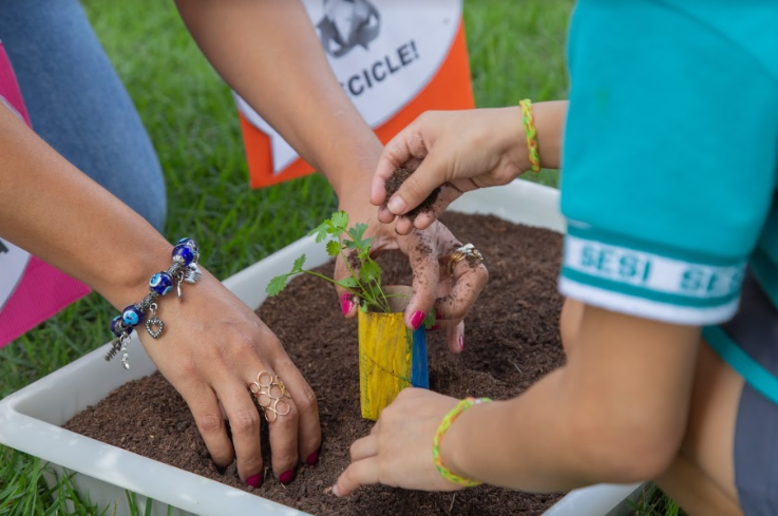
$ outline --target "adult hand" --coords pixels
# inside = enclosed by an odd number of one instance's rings
[[[263,463],[260,440],[260,424],[269,424],[272,467],[275,474],[284,484],[292,480],[298,459],[315,464],[321,441],[321,435],[316,398],[313,392],[284,350],[279,340],[253,312],[209,273],[201,268],[203,275],[195,285],[184,285],[182,303],[172,292],[159,301],[159,317],[167,323],[160,339],[152,339],[141,325],[137,330],[150,357],[186,401],[214,462],[221,467],[228,466],[236,456],[238,472],[242,480],[253,487],[259,487],[262,481]],[[248,387],[262,370],[280,378],[291,396],[289,413],[269,423],[263,422]],[[229,439],[220,403],[229,422],[233,441]]]
[[[521,111],[518,107],[434,112],[424,113],[389,142],[380,157],[372,183],[370,201],[379,208],[379,220],[385,224],[396,220],[396,231],[407,235],[413,228],[422,229],[429,227],[441,211],[465,192],[480,188],[507,184],[530,168],[528,152]],[[557,168],[559,160],[561,133],[567,106],[567,102],[546,102],[533,105],[533,111],[539,136],[540,152],[545,168]],[[405,167],[415,171],[391,198],[387,199],[386,182],[398,167]],[[404,214],[416,207],[440,186],[441,190],[431,211],[420,213],[413,222]]]
[[[333,489],[335,496],[348,496],[361,486],[380,483],[388,486],[427,491],[456,491],[463,487],[446,480],[441,476],[433,462],[432,455],[433,438],[444,416],[457,405],[458,400],[424,389],[409,388],[402,391],[391,405],[385,408],[368,436],[355,441],[351,447],[351,463],[338,479]],[[440,447],[445,446],[445,439]]]
[[[465,260],[458,262],[450,273],[448,267],[450,255],[463,244],[441,223],[435,220],[425,231],[414,230],[406,235],[399,235],[389,226],[376,221],[374,208],[360,198],[341,203],[341,208],[350,215],[350,226],[360,221],[369,224],[366,234],[375,238],[372,245],[372,255],[393,251],[400,251],[408,257],[413,271],[413,295],[405,312],[405,323],[408,328],[418,328],[434,307],[437,319],[436,325],[445,330],[448,348],[456,354],[464,349],[464,318],[474,304],[478,296],[488,281],[488,272],[483,263],[471,265]],[[357,316],[359,300],[341,287],[336,287],[344,315],[349,318]],[[336,261],[335,279],[339,280],[350,275],[344,259],[340,255]]]

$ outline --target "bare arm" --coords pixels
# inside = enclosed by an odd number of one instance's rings
[[[464,475],[512,488],[535,491],[560,491],[598,482],[626,483],[652,478],[664,471],[677,453],[685,428],[699,340],[699,329],[654,322],[587,306],[584,311],[581,328],[565,366],[545,377],[519,397],[503,403],[480,405],[464,413],[451,430],[444,452],[445,459]]]
[[[181,15],[201,49],[228,84],[236,91],[296,149],[305,160],[324,174],[341,199],[347,194],[359,193],[367,197],[371,173],[383,147],[357,111],[333,74],[310,20],[301,2],[297,0],[175,0]]]
[[[94,288],[118,308],[139,300],[132,297],[142,293],[149,274],[166,267],[171,246],[148,222],[73,166],[47,145],[7,108],[0,104],[0,179],[0,235]]]

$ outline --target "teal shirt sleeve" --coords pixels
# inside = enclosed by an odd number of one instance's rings
[[[571,90],[563,158],[562,210],[569,224],[560,283],[561,293],[590,304],[633,315],[680,324],[705,325],[725,321],[735,313],[745,264],[755,247],[768,216],[775,187],[778,138],[778,88],[775,79],[745,47],[691,14],[659,0],[610,1],[606,0],[580,0],[570,28],[569,55]]]

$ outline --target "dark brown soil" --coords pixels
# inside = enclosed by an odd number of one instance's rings
[[[288,486],[281,485],[267,470],[263,487],[254,491],[242,484],[233,468],[221,475],[213,465],[183,400],[159,374],[127,384],[93,407],[81,412],[64,426],[68,429],[262,496],[315,515],[501,516],[538,515],[558,499],[558,495],[531,495],[485,486],[455,493],[427,493],[380,487],[365,488],[349,499],[336,499],[328,489],[348,463],[349,447],[354,440],[367,434],[372,423],[361,419],[359,403],[357,321],[344,321],[334,291],[324,282],[307,275],[296,279],[278,297],[269,299],[259,310],[260,317],[276,332],[318,396],[324,442],[319,465],[298,467],[297,478]],[[557,326],[562,302],[555,287],[560,259],[561,236],[545,230],[515,225],[491,216],[472,216],[450,213],[441,218],[463,242],[471,242],[483,253],[491,279],[468,318],[464,353],[454,357],[446,348],[443,332],[429,332],[430,379],[433,389],[457,397],[472,395],[503,399],[517,395],[531,384],[564,362]],[[411,276],[406,258],[399,256],[380,257],[387,284],[408,284]],[[320,268],[331,275],[332,264]],[[262,435],[267,452],[267,435]]]
[[[394,171],[392,176],[385,183],[387,201],[398,191],[400,187],[413,173],[410,169],[404,168],[399,168]],[[428,212],[432,210],[440,192],[441,188],[437,187],[425,200],[416,207],[405,214],[411,221],[415,221],[416,217],[423,212]]]

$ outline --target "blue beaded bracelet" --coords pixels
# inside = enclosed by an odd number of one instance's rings
[[[165,326],[162,320],[157,317],[158,306],[155,298],[168,294],[175,286],[178,299],[182,302],[182,282],[195,284],[202,274],[198,268],[199,250],[195,241],[189,238],[182,238],[175,245],[172,253],[173,263],[167,271],[162,271],[155,274],[149,279],[149,293],[141,302],[128,306],[122,310],[121,314],[113,318],[110,324],[110,330],[116,337],[111,343],[111,348],[105,356],[106,361],[110,361],[113,357],[121,351],[123,355],[121,362],[125,369],[129,369],[129,357],[127,349],[132,331],[145,320],[145,328],[154,340],[159,337]],[[146,311],[150,311],[150,317],[146,319]]]

